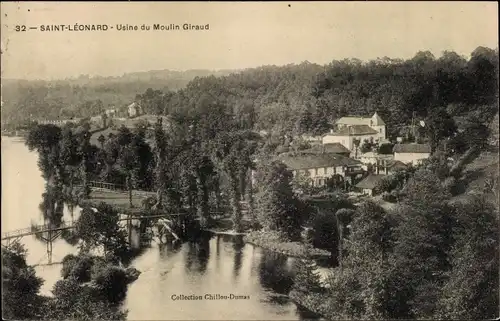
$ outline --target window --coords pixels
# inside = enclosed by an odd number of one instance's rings
[[[379,132],[382,133],[382,128],[381,129],[380,127]]]

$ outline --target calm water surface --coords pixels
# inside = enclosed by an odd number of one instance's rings
[[[142,272],[138,280],[130,285],[124,307],[129,311],[128,320],[299,320],[317,318],[313,314],[301,310],[286,297],[291,285],[293,259],[269,252],[242,242],[241,237],[205,235],[198,243],[186,243],[175,246],[161,246],[154,244],[130,264]],[[44,183],[37,165],[37,154],[29,151],[19,139],[2,136],[2,232],[28,227],[32,221],[43,223],[39,207],[44,189]],[[22,239],[28,250],[28,264],[47,263],[45,244],[30,237],[26,237]],[[53,285],[60,277],[60,265],[36,267],[38,275],[46,280],[41,292],[49,295]],[[205,295],[224,296],[236,295],[249,297],[248,299],[230,300],[175,300],[175,296]],[[68,253],[76,253],[76,249],[62,240],[56,240],[53,249],[53,261],[59,261]],[[70,217],[66,210],[65,219],[69,221]]]

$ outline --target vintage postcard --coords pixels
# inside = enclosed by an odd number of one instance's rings
[[[1,2],[1,37],[2,317],[7,320],[282,320],[493,319],[499,316],[499,257],[498,4],[494,2],[96,2],[19,2]]]

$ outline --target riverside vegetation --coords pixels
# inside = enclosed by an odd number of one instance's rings
[[[382,59],[365,63],[355,60],[336,61],[325,67],[307,63],[280,67],[263,67],[221,77],[197,78],[178,91],[149,89],[135,98],[149,114],[168,115],[168,125],[160,117],[151,130],[144,123],[133,129],[122,127],[93,145],[89,126],[84,120],[77,126],[34,125],[30,131],[25,144],[39,153],[39,165],[47,184],[42,209],[46,220],[59,225],[64,203],[76,205],[91,197],[89,181],[98,180],[124,185],[129,192],[129,207],[133,207],[132,188],[156,192],[153,202],[142,209],[146,214],[158,211],[187,214],[194,227],[183,236],[190,237],[198,230],[218,224],[210,212],[230,213],[233,231],[240,232],[250,225],[246,240],[276,251],[299,257],[290,298],[329,319],[443,318],[448,319],[490,319],[498,314],[498,214],[497,191],[498,173],[486,179],[470,193],[468,166],[498,143],[498,130],[488,125],[498,111],[498,51],[480,47],[466,60],[451,51],[437,59],[427,52],[420,52],[410,60]],[[432,147],[432,157],[421,165],[383,181],[377,189],[394,196],[385,198],[398,203],[389,211],[370,201],[354,205],[345,196],[346,189],[337,183],[327,186],[328,193],[320,196],[292,177],[291,172],[273,157],[279,153],[307,148],[299,134],[319,134],[329,129],[330,121],[347,114],[368,114],[376,111],[386,119],[390,137],[404,136],[406,140],[428,142]],[[124,296],[127,285],[138,273],[120,268],[128,250],[116,221],[117,209],[103,203],[98,210],[106,215],[101,219],[88,208],[83,208],[75,234],[82,250],[77,257],[67,257],[63,266],[63,278],[54,289],[54,298],[43,298],[37,294],[40,281],[23,260],[22,249],[1,252],[12,257],[9,269],[27,280],[17,284],[18,277],[3,276],[5,298],[12,318],[40,318],[43,313],[35,309],[27,313],[15,309],[20,299],[32,306],[52,307],[53,313],[74,308],[73,319],[126,317],[114,307]],[[20,115],[24,115],[47,96],[45,84],[31,84],[30,96],[13,95],[7,99],[12,105],[21,104]],[[321,283],[311,264],[312,257],[328,253],[335,267],[327,280]],[[67,104],[64,113],[82,117],[84,108],[76,104]],[[426,124],[416,132],[407,130],[412,117],[423,120]],[[105,249],[105,257],[90,256],[90,250],[97,245]],[[47,100],[49,116],[63,109]],[[96,102],[95,115],[102,112],[102,103]],[[296,185],[306,192],[300,195],[294,192]],[[248,204],[248,211],[242,211],[242,200]],[[266,130],[268,135],[257,135],[256,130]],[[30,290],[21,295],[25,283]],[[251,177],[252,170],[256,171],[255,182]],[[98,303],[93,298],[106,298]]]

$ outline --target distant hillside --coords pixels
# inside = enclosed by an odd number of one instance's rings
[[[77,118],[93,116],[108,108],[123,108],[134,100],[140,103],[144,112],[148,114],[190,117],[199,112],[204,117],[216,108],[233,115],[240,127],[252,129],[264,129],[283,137],[306,133],[320,135],[329,130],[332,122],[342,116],[368,116],[377,111],[386,124],[389,138],[402,136],[412,120],[424,120],[437,110],[443,110],[442,115],[448,114],[455,119],[480,110],[482,114],[492,118],[498,109],[498,51],[478,46],[471,54],[469,60],[453,52],[446,52],[440,57],[435,57],[429,52],[419,52],[412,58],[407,60],[382,58],[367,62],[351,59],[333,61],[327,65],[320,65],[308,62],[278,66],[264,66],[237,71],[209,71],[205,70],[133,72],[117,77],[80,77],[76,79],[48,82],[5,81],[3,85],[2,98],[4,102],[2,109],[2,121],[14,121],[45,118]]]
[[[121,76],[113,77],[89,77],[84,75],[77,78],[58,80],[36,80],[2,79],[2,123],[11,122],[16,122],[28,119],[30,116],[35,119],[52,119],[72,117],[84,117],[94,115],[97,109],[121,106],[131,102],[137,94],[144,92],[149,88],[165,91],[176,91],[185,87],[191,81],[197,77],[205,77],[213,75],[218,77],[230,74],[238,70],[222,70],[218,71],[202,70],[173,71],[168,70],[151,71],[127,73]]]
[[[195,69],[183,71],[163,70],[156,70],[125,73],[120,76],[94,76],[82,75],[76,78],[61,79],[55,80],[35,80],[13,79],[2,79],[4,87],[16,84],[51,85],[62,85],[67,84],[83,86],[95,86],[112,83],[143,82],[152,82],[156,81],[165,85],[172,90],[176,90],[185,87],[189,81],[197,77],[205,77],[213,75],[217,77],[231,74],[240,70],[216,70]]]

